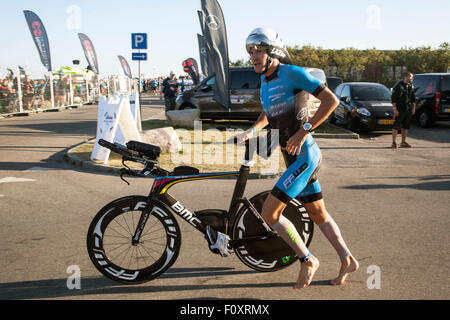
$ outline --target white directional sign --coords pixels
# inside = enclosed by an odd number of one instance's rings
[[[132,60],[137,61],[146,61],[147,59],[147,53],[139,53],[133,52],[132,55]]]

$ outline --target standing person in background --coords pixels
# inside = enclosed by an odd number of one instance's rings
[[[8,86],[8,81],[9,80],[5,79],[0,82],[0,113],[3,113],[8,112],[10,90]]]
[[[391,98],[394,112],[395,120],[392,132],[392,148],[397,149],[396,137],[399,129],[401,129],[401,135],[402,135],[400,147],[411,148],[411,145],[406,142],[406,138],[410,125],[411,117],[415,114],[416,102],[414,91],[414,87],[412,86],[413,76],[412,72],[405,72],[403,75],[403,80],[398,82],[393,89]]]
[[[63,89],[64,84],[62,78],[62,76],[57,76],[53,82],[54,86],[54,92],[55,102],[55,106],[61,106],[63,105],[64,91],[64,87]]]
[[[22,85],[23,105],[25,110],[30,110],[32,106],[32,102],[34,89],[34,82],[30,79],[28,75],[24,77],[26,78],[22,84]]]
[[[42,80],[39,80],[36,88],[36,92],[39,96],[39,103],[41,107],[44,103],[44,97],[45,85],[45,81],[41,79]]]
[[[159,84],[157,79],[153,79],[151,82],[151,85],[154,95],[157,95],[157,92]]]
[[[165,105],[166,109],[166,113],[171,110],[174,110],[176,103],[176,98],[178,90],[178,83],[174,71],[170,71],[170,76],[163,81],[160,95],[161,99],[163,94],[164,94]]]
[[[179,77],[180,81],[180,88],[181,92],[184,92],[185,88],[185,80],[183,76],[181,76]]]

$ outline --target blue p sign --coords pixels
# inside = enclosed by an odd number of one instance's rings
[[[145,33],[133,33],[132,35],[131,33],[132,45],[132,49],[147,49],[147,34]]]

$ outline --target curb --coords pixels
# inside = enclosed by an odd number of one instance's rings
[[[95,163],[91,161],[83,159],[79,157],[74,154],[74,149],[84,144],[91,142],[94,139],[92,139],[85,142],[80,143],[65,150],[63,157],[64,160],[70,164],[81,168],[108,173],[120,173],[121,168],[100,164]]]
[[[326,133],[313,133],[313,137],[316,138],[322,138],[341,139],[358,139],[360,138],[359,134],[353,132],[349,130],[330,123],[327,123],[327,125],[334,127],[345,132],[345,133],[330,134]]]

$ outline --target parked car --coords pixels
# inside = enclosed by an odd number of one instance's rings
[[[192,108],[196,108],[200,109],[200,117],[212,119],[256,119],[261,112],[262,109],[259,97],[260,77],[255,73],[253,68],[230,68],[230,111],[226,108],[214,100],[215,82],[216,77],[213,75],[200,82],[197,86],[190,90],[185,91],[177,97],[175,110],[179,110]]]
[[[318,108],[320,104],[320,100],[318,98],[311,94],[307,93],[307,101],[308,105],[309,115],[311,117],[314,115]],[[304,67],[306,71],[326,85],[327,85],[326,75],[322,69],[308,67]]]
[[[414,117],[417,118],[421,127],[430,127],[436,121],[450,121],[450,73],[429,73],[427,74],[418,74],[414,75],[413,85],[414,87],[416,99],[416,113]]]
[[[326,80],[328,88],[333,92],[334,92],[338,85],[342,84],[343,82],[342,78],[338,77],[326,77]]]
[[[214,100],[215,80],[215,74],[209,77],[200,82],[197,86],[190,90],[186,90],[177,97],[175,110],[189,109],[196,108],[200,109],[200,118],[215,119],[215,120],[226,119],[239,119],[256,120],[259,115],[262,111],[259,94],[260,82],[260,76],[254,72],[253,67],[230,68],[230,111]],[[307,94],[307,98],[311,117],[315,112],[321,102],[311,94]],[[305,68],[309,73],[323,82],[326,82],[325,74],[322,69],[310,68]]]
[[[348,129],[355,132],[360,131],[392,130],[394,121],[393,119],[394,115],[391,100],[391,93],[389,89],[382,84],[365,82],[354,82],[352,83],[344,83],[336,87],[335,94],[340,101],[339,105],[330,116],[329,121],[332,123],[340,122],[346,125]]]

